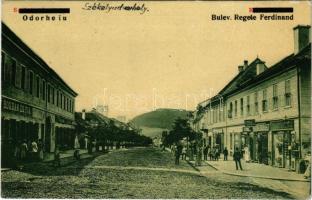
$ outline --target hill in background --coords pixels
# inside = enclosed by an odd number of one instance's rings
[[[189,111],[176,109],[157,109],[157,110],[142,114],[138,116],[137,116],[130,121],[131,124],[138,128],[141,128],[143,134],[150,137],[154,137],[159,135],[165,130],[170,130],[172,127],[172,125],[177,118],[187,118]]]

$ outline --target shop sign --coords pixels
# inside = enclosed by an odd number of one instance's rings
[[[268,132],[269,130],[269,124],[265,123],[257,123],[259,124],[255,124],[257,125],[253,127],[253,131],[256,132]]]
[[[223,133],[223,129],[213,129],[213,133],[216,134],[222,134]]]
[[[287,130],[294,130],[294,121],[292,120],[282,120],[284,121],[271,122],[271,131]]]
[[[247,127],[255,126],[255,119],[250,119],[252,120],[244,120],[244,125]]]
[[[243,132],[251,132],[252,130],[252,128],[250,127],[243,127]]]
[[[63,124],[72,124],[72,121],[68,119],[64,118],[60,116],[55,116],[55,122]]]
[[[22,103],[16,102],[12,100],[2,98],[2,109],[4,110],[13,111],[13,112],[25,115],[31,116],[32,114],[32,107]]]

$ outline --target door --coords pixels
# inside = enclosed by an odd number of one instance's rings
[[[42,130],[44,130],[45,130],[45,150],[46,152],[50,152],[51,148],[51,118],[49,117],[46,118],[45,128],[46,129],[44,129],[44,125],[43,124]]]

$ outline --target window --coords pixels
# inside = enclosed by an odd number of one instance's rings
[[[232,118],[233,108],[233,104],[234,103],[230,102],[228,114],[228,118]]]
[[[66,109],[65,106],[66,104],[65,99],[65,95],[63,95],[63,109],[65,110]]]
[[[42,99],[45,100],[46,98],[46,84],[45,80],[42,80]]]
[[[254,95],[255,109],[255,114],[258,114],[259,112],[258,99],[258,92],[255,92]]]
[[[33,72],[31,71],[29,71],[29,92],[32,96],[33,92]]]
[[[5,79],[4,75],[5,73],[4,74],[5,68],[5,53],[3,52],[1,52],[1,76],[2,80],[1,78],[2,82],[2,84]]]
[[[59,91],[57,89],[56,94],[56,105],[59,106]]]
[[[40,95],[40,78],[38,75],[36,78],[36,97],[38,97],[39,99]]]
[[[12,59],[11,62],[11,71],[12,69],[11,78],[11,84],[14,86],[16,86],[16,69],[17,71],[16,66],[16,61]]]
[[[219,120],[221,123],[222,119],[222,111],[221,104],[219,104]]]
[[[286,80],[285,83],[285,106],[291,106],[291,89],[290,80]]]
[[[279,85],[275,84],[273,86],[273,108],[274,110],[278,109],[278,86]]]
[[[244,100],[242,97],[240,100],[240,115],[243,116],[244,114]]]
[[[25,87],[26,73],[26,69],[23,65],[21,68],[21,89],[23,89],[24,91]]]
[[[55,104],[55,94],[54,87],[51,87],[52,97],[52,104]]]
[[[233,147],[233,133],[230,133],[230,149],[234,148]]]
[[[247,105],[246,103],[247,116],[251,115],[250,114],[250,98],[251,97],[247,96]]]
[[[50,87],[49,83],[48,85],[47,83],[47,101],[50,103],[51,98],[50,93],[51,95]]]
[[[268,111],[268,107],[267,94],[267,89],[264,89],[263,92],[263,97],[262,106],[262,110],[263,112],[267,112]]]
[[[60,102],[60,108],[63,108],[63,96],[61,92],[60,94],[60,99],[59,104]]]
[[[234,115],[236,118],[237,114],[237,100],[235,100],[234,111]]]

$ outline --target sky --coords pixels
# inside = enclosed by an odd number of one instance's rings
[[[211,2],[191,1],[175,2],[169,1],[137,2],[138,6],[143,4],[149,11],[142,14],[138,12],[115,11],[110,12],[82,10],[86,2],[80,1],[75,1],[66,2],[62,1],[50,2],[35,1],[31,2],[19,1],[3,1],[2,19],[19,37],[54,69],[67,84],[79,94],[76,100],[76,110],[91,109],[97,105],[109,105],[109,117],[125,116],[129,119],[139,114],[159,108],[169,108],[194,110],[197,104],[215,94],[220,90],[238,73],[237,66],[243,64],[244,59],[251,62],[257,57],[265,61],[267,66],[270,66],[293,52],[293,32],[292,28],[299,24],[310,24],[311,6],[309,2],[259,2]],[[294,21],[263,21],[259,20],[246,22],[233,20],[225,21],[211,21],[211,15],[229,15],[232,19],[234,14],[249,15],[249,7],[294,7]],[[23,21],[23,15],[14,12],[14,8],[24,7],[71,7],[71,13],[66,15],[67,21]],[[104,5],[108,3],[112,6],[118,6],[123,2],[103,2]],[[125,5],[132,5],[136,2],[130,1]]]

